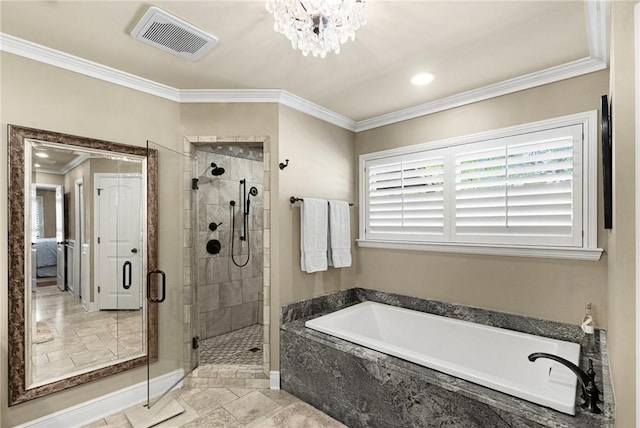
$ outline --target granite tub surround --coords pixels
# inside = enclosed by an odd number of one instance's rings
[[[360,300],[361,295],[357,294],[359,289],[353,288],[297,302],[292,303],[281,307],[281,325],[290,322],[302,319],[314,318],[321,315],[351,306],[366,300]]]
[[[614,412],[606,349],[606,332],[597,330],[595,344],[582,355],[581,367],[587,368],[587,358],[593,358],[598,386],[601,392],[602,416],[587,413],[578,408],[574,417],[382,353],[306,328],[304,321],[333,311],[330,307],[334,302],[337,310],[367,300],[371,300],[403,307],[429,309],[424,311],[508,329],[510,321],[520,331],[577,342],[583,338],[575,330],[577,326],[558,326],[553,322],[491,311],[395,295],[372,290],[351,289],[282,307],[281,342],[281,387],[351,427],[375,427],[398,426],[433,427],[612,427]],[[582,403],[578,387],[576,403]],[[547,330],[560,327],[558,331]]]

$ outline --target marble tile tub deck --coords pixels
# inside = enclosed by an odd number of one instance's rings
[[[251,366],[245,365],[219,365],[207,364],[199,367],[185,379],[184,387],[169,393],[186,410],[182,414],[155,426],[165,428],[173,427],[196,428],[208,427],[229,428],[251,427],[262,428],[344,428],[344,425],[285,391],[268,389],[269,380],[263,372],[262,365]],[[86,425],[85,428],[101,427],[132,428],[126,416],[128,410]]]
[[[397,426],[425,427],[458,426],[467,428],[480,427],[612,427],[614,411],[606,347],[606,331],[597,330],[596,342],[591,352],[582,352],[581,367],[586,368],[588,357],[593,359],[596,378],[601,394],[603,415],[593,415],[578,409],[574,417],[505,394],[304,327],[306,320],[367,300],[375,301],[483,324],[580,343],[583,336],[578,326],[428,300],[418,299],[366,289],[352,289],[284,306],[281,311],[281,388],[353,428]],[[579,388],[576,402],[581,403]]]

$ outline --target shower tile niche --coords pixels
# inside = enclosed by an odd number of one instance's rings
[[[263,310],[262,292],[263,284],[263,188],[264,175],[262,147],[238,145],[202,146],[196,150],[198,187],[197,194],[196,273],[198,291],[199,334],[201,339],[213,337],[256,324],[262,324]],[[246,240],[240,240],[243,230],[243,212],[251,186],[258,190],[257,196],[250,196],[249,213],[247,217]],[[211,240],[218,240],[221,245],[219,254],[207,253],[207,243]],[[246,180],[246,196],[243,191],[240,180]],[[214,232],[208,227],[211,223],[217,224]],[[214,176],[212,162],[218,168]],[[235,206],[231,206],[230,201],[235,201]]]

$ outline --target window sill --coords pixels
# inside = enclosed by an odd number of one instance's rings
[[[364,248],[379,248],[405,250],[430,251],[435,252],[457,253],[489,255],[544,258],[595,261],[599,261],[604,250],[600,248],[571,248],[565,247],[561,248],[545,247],[513,247],[489,245],[467,244],[433,243],[417,243],[397,241],[367,240],[359,239],[357,241],[358,246]]]

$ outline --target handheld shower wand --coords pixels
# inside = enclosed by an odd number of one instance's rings
[[[239,237],[240,241],[249,241],[249,226],[250,204],[250,196],[258,196],[258,189],[253,185],[249,190],[249,195],[247,195],[246,188],[246,179],[242,179],[240,182],[243,194],[242,199],[244,206],[242,210],[243,222],[243,230],[241,236]],[[232,226],[231,247],[231,257],[234,264],[239,267],[242,267],[247,265],[250,259],[250,245],[248,248],[247,260],[242,265],[235,261],[234,254],[234,243],[235,221],[235,217],[233,213],[233,209],[236,203],[235,201],[231,201],[230,204]]]

